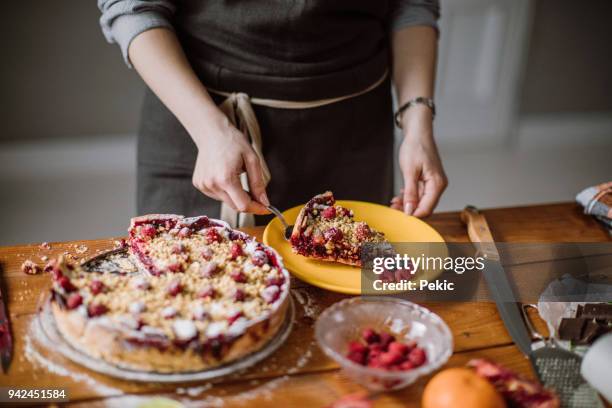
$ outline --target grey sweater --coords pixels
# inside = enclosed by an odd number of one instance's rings
[[[127,64],[131,67],[128,56],[128,48],[132,40],[139,34],[150,29],[160,27],[172,28],[172,17],[176,8],[175,4],[176,0],[98,0],[98,6],[102,13],[100,20],[101,28],[108,42],[118,44]],[[394,6],[390,15],[389,27],[394,31],[411,26],[423,25],[435,27],[437,31],[437,21],[439,17],[439,0],[393,0]]]

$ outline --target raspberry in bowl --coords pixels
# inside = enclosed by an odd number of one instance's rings
[[[453,352],[453,342],[450,330],[440,317],[427,309],[411,302],[389,297],[355,297],[338,302],[326,309],[317,320],[315,327],[315,334],[318,344],[326,354],[340,365],[346,375],[371,390],[394,390],[408,386],[422,376],[431,373],[447,362]]]

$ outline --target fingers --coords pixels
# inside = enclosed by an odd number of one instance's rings
[[[434,176],[429,180],[425,181],[423,195],[413,215],[419,217],[425,217],[431,215],[438,202],[439,199],[447,184],[445,178],[438,176]]]
[[[413,215],[414,212],[419,202],[419,193],[418,182],[420,178],[420,170],[414,169],[410,169],[404,172],[404,183],[403,202],[404,206],[403,211],[408,215]]]
[[[228,194],[230,199],[234,202],[237,210],[241,212],[245,212],[263,215],[269,213],[265,206],[258,202],[252,200],[250,196],[242,187],[238,175],[232,176],[234,177],[224,179],[221,184],[221,188]]]
[[[251,151],[243,155],[243,159],[244,161],[249,183],[249,189],[253,198],[265,206],[269,206],[270,204],[266,192],[261,163],[258,156],[252,151]]]
[[[397,196],[393,197],[390,203],[390,207],[397,210],[402,211],[403,211],[403,200],[402,195]],[[399,194],[403,194],[403,189],[402,192]]]

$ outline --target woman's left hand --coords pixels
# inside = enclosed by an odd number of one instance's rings
[[[399,151],[399,163],[404,181],[404,187],[401,191],[399,196],[394,197],[391,202],[391,207],[403,211],[407,214],[419,217],[426,217],[432,213],[448,183],[433,135],[432,119],[431,114],[426,107],[417,106],[406,111],[402,120],[404,135]]]

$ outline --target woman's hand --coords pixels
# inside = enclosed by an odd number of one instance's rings
[[[391,202],[391,207],[403,211],[407,214],[419,217],[425,217],[431,214],[448,183],[433,136],[431,113],[427,107],[415,106],[406,111],[402,119],[402,123],[404,131],[404,137],[399,150],[399,163],[404,181],[404,187],[401,191],[399,196],[394,197]]]
[[[192,180],[194,186],[203,193],[210,197],[224,202],[237,211],[259,214],[268,214],[265,205],[269,205],[260,160],[246,138],[239,130],[235,128],[220,111],[213,120],[204,120],[206,127],[201,130],[190,130],[198,148],[198,153]],[[246,170],[248,176],[250,195],[242,187],[239,175]]]

